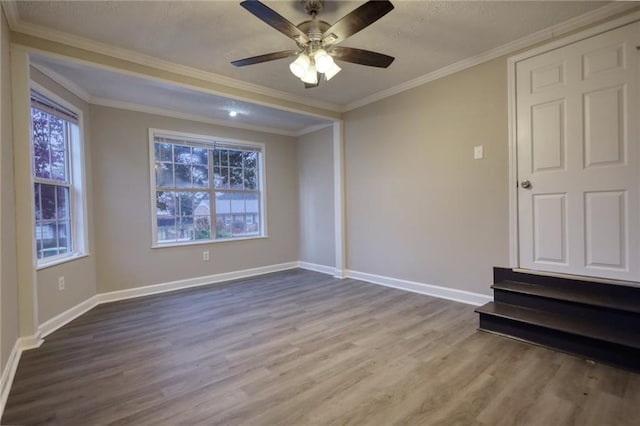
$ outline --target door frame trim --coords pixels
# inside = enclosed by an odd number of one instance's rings
[[[516,67],[519,62],[550,51],[626,25],[640,20],[640,10],[626,15],[537,47],[516,55],[507,58],[507,101],[508,123],[508,197],[509,219],[509,268],[519,268],[518,204],[517,154],[517,143],[516,78]]]

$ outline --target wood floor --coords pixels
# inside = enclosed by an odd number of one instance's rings
[[[226,284],[198,288],[99,306],[48,337],[42,347],[23,354],[1,424],[118,425],[237,424],[260,425],[355,424],[376,425],[638,425],[640,421],[640,376],[527,344],[476,331],[478,319],[470,306],[352,280],[339,280],[314,272],[294,270]]]

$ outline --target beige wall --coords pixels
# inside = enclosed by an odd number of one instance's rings
[[[298,176],[300,192],[300,227],[299,260],[320,265],[335,267],[334,205],[333,170],[333,126],[329,127],[298,137]]]
[[[92,105],[91,116],[93,147],[93,174],[94,182],[98,292],[100,293],[282,263],[296,261],[298,253],[298,198],[296,142],[294,138],[224,127],[148,114]],[[151,248],[152,239],[150,193],[149,149],[148,128],[155,128],[266,143],[267,210],[268,238],[181,247]],[[202,250],[209,250],[211,260],[207,262],[202,260]]]
[[[489,294],[493,266],[508,266],[508,203],[507,76],[506,58],[499,58],[345,114],[348,257],[349,269],[357,271],[480,293]],[[485,159],[473,160],[473,148],[483,144]]]
[[[1,59],[0,80],[1,106],[0,127],[1,131],[0,152],[1,165],[0,163],[0,189],[1,193],[0,204],[0,236],[1,240],[0,251],[0,316],[0,373],[3,371],[11,351],[18,337],[18,295],[16,261],[15,204],[13,188],[14,184],[13,171],[13,144],[10,63],[9,38],[8,25],[2,10],[0,18],[0,53]]]
[[[82,112],[83,138],[86,189],[84,194],[87,198],[88,244],[89,256],[58,265],[39,270],[37,274],[38,319],[40,324],[71,308],[96,294],[96,259],[94,252],[93,192],[90,190],[92,181],[92,169],[91,156],[92,146],[89,108],[88,104],[37,70],[32,67],[30,71],[31,79],[73,105]],[[58,277],[65,277],[65,290],[58,291]]]

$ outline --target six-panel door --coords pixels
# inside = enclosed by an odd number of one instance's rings
[[[535,57],[519,62],[516,69],[518,183],[519,259],[521,268],[636,281],[640,281],[639,266],[640,254],[639,165],[638,54],[636,46],[640,45],[640,23],[634,23]],[[530,181],[530,186],[523,189],[522,181]]]

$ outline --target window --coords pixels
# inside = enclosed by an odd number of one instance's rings
[[[202,136],[191,136],[159,131],[151,129],[152,166],[153,220],[155,228],[153,245],[165,245],[186,244],[207,241],[259,237],[264,236],[263,167],[264,145],[255,143],[212,140]],[[246,220],[250,215],[252,220]]]
[[[32,150],[32,168],[34,187],[36,257],[39,265],[60,260],[77,255],[84,250],[82,226],[83,220],[81,174],[81,156],[79,122],[77,114],[37,92],[31,92]]]

